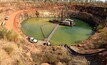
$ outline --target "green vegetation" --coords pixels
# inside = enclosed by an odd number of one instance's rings
[[[17,61],[17,65],[26,65],[23,61],[19,60]]]
[[[4,50],[10,55],[12,53],[13,49],[12,47],[4,47]]]
[[[14,32],[15,31],[10,31],[4,28],[0,30],[0,38],[2,38],[7,40],[16,42],[19,41],[19,35]]]

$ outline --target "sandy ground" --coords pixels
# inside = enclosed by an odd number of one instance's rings
[[[13,13],[9,15],[9,19],[7,20],[6,21],[5,26],[4,27],[9,30],[12,30],[19,34],[19,30],[21,29],[18,28],[20,23],[21,22],[15,21],[18,15],[25,12],[26,11],[26,12],[35,11],[35,9],[27,9],[29,10],[20,10]]]
[[[15,22],[16,16],[21,13],[25,11],[21,10],[19,11],[17,11],[12,14],[9,15],[9,19],[7,20],[5,24],[5,28],[9,30],[14,30],[17,34],[18,32],[17,26],[13,25],[18,22]]]
[[[17,20],[17,16],[22,13],[26,11],[27,12],[31,11],[35,11],[35,9],[31,9],[27,10],[20,10],[13,13],[9,15],[9,19],[7,21],[6,19],[5,26],[4,27],[9,30],[13,30],[14,31],[18,34],[21,35],[19,34],[23,34],[22,33],[19,26],[20,24],[20,22],[19,21],[15,21]],[[38,42],[36,44],[42,45],[44,42],[45,41],[38,40]]]

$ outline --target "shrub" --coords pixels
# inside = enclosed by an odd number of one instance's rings
[[[0,30],[0,38],[2,38],[6,39],[6,36],[7,30],[4,28]]]
[[[18,34],[17,34],[13,31],[8,31],[6,35],[7,40],[12,41],[16,41],[14,42],[18,41],[19,37]]]
[[[37,62],[38,65],[40,65],[42,63],[48,63],[54,65],[56,65],[58,62],[67,63],[70,61],[72,61],[72,57],[69,55],[64,51],[62,51],[63,49],[56,47],[52,47],[54,48],[47,48],[43,51],[41,52],[43,53],[37,54],[33,53],[31,54],[32,58],[35,62]],[[58,50],[53,50],[53,49],[57,49]]]
[[[15,42],[19,41],[19,35],[14,32],[15,31],[10,31],[4,28],[0,30],[0,38],[6,39],[10,41],[15,41]]]
[[[10,53],[14,50],[13,49],[12,47],[5,47],[4,49],[8,54],[12,54]]]
[[[25,63],[23,61],[19,60],[17,61],[17,65],[25,65]]]
[[[0,13],[4,12],[2,11],[4,10],[0,10]]]

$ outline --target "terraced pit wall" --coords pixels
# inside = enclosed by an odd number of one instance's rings
[[[72,19],[72,17],[81,19],[90,24],[93,26],[98,27],[96,26],[101,25],[105,27],[106,26],[107,26],[106,18],[107,16],[107,8],[103,7],[92,6],[90,5],[91,6],[81,5],[73,5],[69,6],[69,8],[66,12],[64,8],[63,12],[64,10],[64,16],[69,17],[71,17]],[[32,12],[32,11],[22,13],[19,18],[20,22],[21,22],[29,18],[36,17],[37,17],[36,12],[39,12],[39,17],[61,17],[61,7],[63,8],[65,6],[60,6],[58,7],[53,7],[53,9],[51,8],[46,8],[48,9],[42,8],[36,8],[38,9]]]
[[[93,5],[75,5],[74,7],[78,10],[82,12],[85,12],[90,13],[96,16],[98,16],[104,19],[107,17],[107,7],[100,7]]]
[[[101,7],[90,5],[74,5],[76,12],[71,13],[71,17],[76,17],[87,21],[92,23],[93,24],[97,23],[98,24],[105,26],[107,26],[107,21],[106,23],[107,15],[107,7]]]

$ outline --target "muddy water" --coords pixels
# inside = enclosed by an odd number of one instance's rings
[[[93,32],[92,27],[91,27],[86,23],[82,21],[77,19],[72,19],[75,21],[76,25],[72,27],[64,26],[60,25],[59,27],[54,34],[51,39],[50,42],[54,45],[66,44],[73,45],[79,42],[81,42],[81,41],[86,39],[90,37],[92,32]],[[31,18],[27,20],[26,19],[23,23],[22,21],[22,29],[23,33],[29,36],[32,36],[39,40],[43,40],[47,37],[48,37],[52,30],[54,29],[55,25],[55,24],[48,22],[50,19],[54,19],[52,18]],[[42,32],[41,30],[42,28]]]

